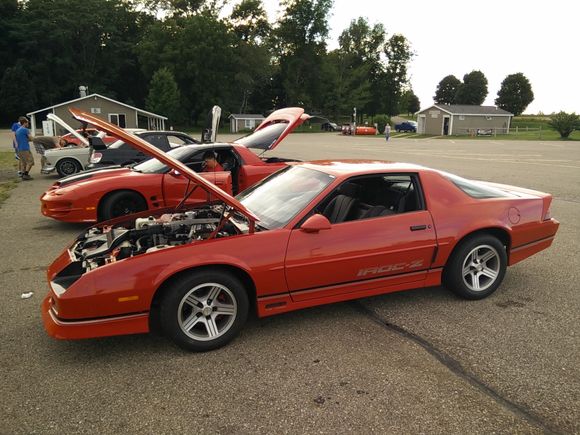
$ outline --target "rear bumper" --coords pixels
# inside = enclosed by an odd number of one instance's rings
[[[60,319],[52,303],[51,294],[49,293],[42,303],[41,311],[44,327],[49,336],[58,339],[81,339],[143,333],[149,332],[149,313],[143,313],[89,320],[77,320],[73,321]]]
[[[509,258],[508,265],[511,266],[545,249],[551,246],[559,226],[559,222],[554,219],[549,219],[539,224],[537,228],[534,228],[534,234],[536,234],[536,238],[521,245],[517,246],[511,248]]]

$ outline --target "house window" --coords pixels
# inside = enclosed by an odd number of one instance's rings
[[[492,116],[486,116],[486,120],[491,121],[492,120]]]
[[[249,119],[246,119],[245,122],[245,129],[251,129],[255,126],[253,124],[253,120]]]
[[[101,112],[101,108],[97,107],[93,107],[92,109],[91,107],[91,113],[94,114],[100,114]]]
[[[125,114],[118,114],[112,113],[108,115],[109,119],[109,122],[118,126],[122,128],[126,128],[126,119]]]
[[[438,118],[439,116],[439,111],[430,111],[429,113],[432,118]]]
[[[460,121],[464,121],[465,120],[465,116],[463,115],[459,115],[459,119]]]

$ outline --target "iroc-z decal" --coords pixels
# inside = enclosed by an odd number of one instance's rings
[[[396,271],[401,271],[407,269],[414,269],[419,268],[423,266],[424,262],[423,260],[413,260],[415,261],[408,262],[398,263],[386,265],[370,267],[371,268],[360,269],[357,274],[358,277],[363,277],[369,275],[373,275]]]

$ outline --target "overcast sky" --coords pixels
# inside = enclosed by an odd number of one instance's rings
[[[409,39],[416,54],[410,69],[411,84],[423,107],[430,105],[438,83],[444,76],[452,74],[462,79],[464,74],[479,68],[487,77],[489,94],[484,104],[493,105],[502,81],[508,74],[522,72],[531,82],[535,98],[525,113],[566,111],[580,113],[580,0],[489,0],[483,1],[455,0],[417,0],[410,2],[395,2],[375,0],[335,0],[330,22],[331,30],[329,48],[336,48],[338,35],[357,17],[364,16],[373,24],[377,22],[383,23],[389,35],[399,32]],[[263,0],[271,20],[276,18],[280,2],[273,0]]]

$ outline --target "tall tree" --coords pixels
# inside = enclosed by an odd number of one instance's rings
[[[280,77],[284,95],[281,96],[281,103],[287,105],[302,105],[310,108],[314,111],[320,110],[324,103],[324,90],[325,78],[322,73],[328,70],[327,64],[328,60],[326,56],[326,40],[329,31],[328,20],[329,14],[332,4],[332,0],[282,0],[281,5],[284,9],[284,15],[278,20],[275,32],[275,47]]]
[[[19,116],[21,116],[28,112],[36,109],[36,99],[34,86],[34,82],[32,82],[23,62],[19,61],[12,67],[6,69],[0,81],[0,116],[6,121],[15,119]]]
[[[148,96],[146,102],[147,109],[151,111],[168,117],[170,122],[174,123],[183,121],[180,108],[180,94],[179,89],[172,72],[166,67],[162,67],[155,72],[150,83]]]
[[[414,54],[411,49],[409,41],[402,34],[395,34],[387,41],[384,51],[388,62],[385,71],[385,75],[386,93],[385,98],[386,108],[385,112],[389,115],[395,115],[399,113],[400,109],[400,100],[405,87],[408,83],[408,65]]]
[[[408,89],[410,90],[405,91],[401,99],[401,110],[405,110],[407,114],[412,114],[418,112],[420,109],[420,101],[419,99],[412,89]]]
[[[484,74],[478,70],[473,71],[464,75],[463,82],[459,87],[456,94],[455,101],[456,104],[474,105],[481,105],[484,101],[488,93],[487,86],[488,82]]]
[[[437,86],[436,92],[433,98],[436,103],[443,104],[454,104],[456,95],[461,82],[458,78],[453,75],[448,75],[441,80]]]
[[[534,100],[534,96],[530,82],[523,73],[516,73],[507,76],[503,81],[497,95],[495,102],[497,106],[512,113],[517,116],[524,112],[528,105]]]

